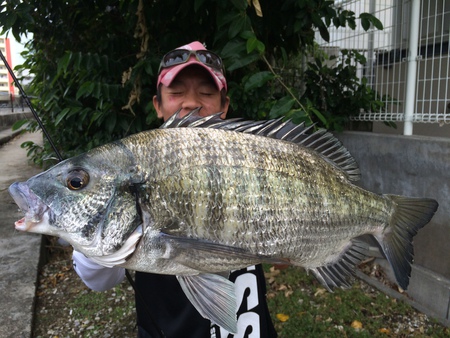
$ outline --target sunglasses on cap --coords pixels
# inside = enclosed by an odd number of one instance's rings
[[[221,58],[216,54],[208,50],[194,50],[180,49],[176,49],[169,52],[163,56],[158,72],[159,74],[161,71],[161,69],[171,67],[175,65],[186,63],[190,59],[191,55],[195,56],[197,60],[209,67],[224,73],[224,66]]]

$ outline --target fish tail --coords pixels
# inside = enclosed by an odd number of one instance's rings
[[[389,225],[380,236],[375,235],[381,247],[383,252],[393,269],[398,284],[402,289],[406,290],[408,286],[411,273],[411,265],[413,261],[413,238],[421,228],[425,226],[432,218],[438,207],[437,201],[425,198],[414,198],[392,195],[383,195],[394,203],[395,210],[391,218]]]

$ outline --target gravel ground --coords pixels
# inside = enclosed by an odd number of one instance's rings
[[[71,250],[67,248],[58,248],[51,251],[49,262],[42,267],[39,276],[33,338],[46,337],[58,338],[65,337],[136,337],[137,333],[135,325],[134,293],[131,286],[126,280],[112,290],[101,292],[95,292],[86,287],[73,269],[71,258]]]

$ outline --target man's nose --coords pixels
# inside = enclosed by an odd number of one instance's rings
[[[201,106],[201,103],[197,95],[193,94],[191,94],[186,96],[184,102],[183,100],[182,108],[190,111]]]

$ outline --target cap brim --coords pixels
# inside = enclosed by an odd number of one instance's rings
[[[161,83],[168,87],[180,72],[187,67],[195,65],[202,67],[210,74],[216,85],[219,91],[226,87],[226,81],[224,75],[220,71],[214,70],[206,65],[200,62],[194,58],[194,59],[188,61],[184,63],[162,70],[159,76],[157,86]]]

